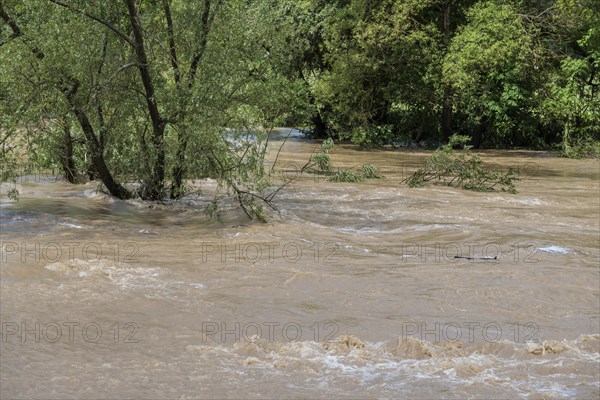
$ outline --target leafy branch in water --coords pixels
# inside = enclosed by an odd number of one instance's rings
[[[266,205],[274,211],[278,211],[274,204],[274,197],[290,182],[285,182],[276,188],[272,188],[272,182],[264,167],[264,159],[268,142],[241,141],[233,146],[236,151],[220,153],[211,148],[204,150],[208,154],[207,159],[211,168],[211,174],[217,177],[221,185],[226,188],[234,197],[246,215],[251,219],[256,219],[262,222],[267,222],[267,215],[262,205]],[[220,218],[221,212],[216,198],[205,208],[205,213],[212,217]]]
[[[383,179],[384,177],[376,173],[376,167],[372,164],[363,164],[356,170],[349,169],[345,170],[339,170],[334,172],[329,153],[335,146],[332,139],[328,137],[322,144],[319,152],[313,154],[307,164],[302,168],[302,172],[307,171],[316,174],[329,176],[329,181],[336,182],[342,182],[357,183],[362,182],[367,179]]]
[[[498,189],[514,194],[518,193],[514,183],[520,180],[518,168],[511,168],[506,172],[493,170],[485,165],[478,154],[471,152],[472,146],[465,144],[470,141],[470,136],[453,135],[450,139],[448,144],[437,150],[425,161],[423,166],[412,175],[402,181],[412,187],[421,187],[428,182],[476,191],[494,191]],[[462,151],[455,153],[452,148],[463,145]]]

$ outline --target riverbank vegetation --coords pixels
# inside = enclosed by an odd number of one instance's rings
[[[0,7],[0,157],[3,181],[15,176],[16,163],[27,153],[28,161],[43,167],[60,168],[72,184],[86,177],[100,180],[108,193],[122,199],[137,197],[148,200],[179,199],[188,192],[187,179],[216,178],[240,203],[249,216],[257,217],[261,211],[255,202],[273,198],[273,183],[264,163],[270,126],[298,126],[315,138],[352,141],[364,148],[419,145],[435,147],[447,143],[453,133],[470,136],[472,147],[554,149],[569,157],[597,156],[600,152],[600,5],[595,0],[300,0],[296,2],[228,0],[121,0],[117,1],[51,0],[1,0]],[[336,172],[332,180],[359,181],[375,171],[363,165],[355,171]],[[323,172],[328,161],[315,159]]]

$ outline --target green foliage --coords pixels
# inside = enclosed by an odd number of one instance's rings
[[[553,69],[549,75],[545,95],[536,113],[544,124],[558,126],[561,130],[560,134],[562,155],[573,158],[588,157],[598,157],[600,153],[600,92],[598,88],[600,84],[600,78],[598,72],[600,68],[600,21],[585,4],[560,1],[558,5],[557,20],[569,27],[570,45],[572,49],[562,59],[557,68]]]
[[[306,168],[311,169],[314,173],[325,174],[330,174],[332,170],[332,165],[329,154],[329,151],[333,149],[335,145],[332,139],[328,138],[321,143],[320,151],[312,155],[308,165]],[[314,168],[316,165],[317,169]]]
[[[189,190],[188,180],[209,177],[219,180],[223,191],[233,196],[251,218],[262,218],[260,204],[270,206],[272,183],[263,167],[267,141],[262,132],[286,123],[305,127],[317,136],[346,139],[366,149],[400,142],[442,143],[453,132],[471,136],[475,146],[557,148],[567,157],[597,156],[600,140],[600,13],[594,0],[501,1],[377,0],[304,0],[293,2],[231,0],[120,2],[74,0],[66,2],[7,0],[0,2],[0,154],[3,181],[14,182],[17,171],[11,166],[25,158],[39,167],[52,167],[101,179],[108,192],[122,198],[137,196],[151,200],[178,199]],[[349,172],[336,172],[329,155],[334,141],[326,141],[306,166],[313,172],[343,180],[371,179],[377,174],[363,167]],[[461,185],[495,179],[485,175],[476,156],[464,160],[475,176],[464,175]]]
[[[511,168],[506,172],[496,171],[486,167],[478,154],[471,152],[471,146],[467,145],[471,138],[467,136],[453,135],[450,139],[449,143],[433,153],[415,173],[403,181],[411,187],[421,187],[427,182],[433,182],[437,184],[463,188],[476,191],[493,191],[499,189],[513,194],[517,193],[515,182],[519,180],[518,169]],[[463,150],[457,154],[452,149],[456,146],[463,146]]]
[[[452,41],[443,65],[443,77],[453,90],[455,102],[465,120],[467,130],[484,123],[488,131],[488,143],[500,143],[508,141],[515,132],[521,130],[520,135],[527,135],[520,124],[524,114],[531,106],[530,102],[536,71],[535,48],[532,36],[527,34],[527,28],[515,6],[506,3],[491,1],[476,3],[467,13],[468,23],[462,27]]]
[[[328,176],[328,180],[334,182],[342,182],[357,183],[362,182],[367,179],[383,179],[384,177],[377,174],[377,171],[375,166],[371,164],[365,164],[360,166],[356,172],[350,169],[333,171],[333,166],[330,159],[329,151],[335,147],[333,140],[329,138],[321,143],[320,151],[312,155],[311,159],[303,169],[315,174]]]
[[[355,172],[350,170],[339,170],[332,175],[329,180],[333,182],[338,182],[359,183],[365,181],[365,176],[359,172]]]
[[[383,179],[386,177],[377,174],[377,168],[372,164],[364,164],[360,167],[362,175],[367,179]]]
[[[362,126],[358,127],[353,130],[351,139],[352,143],[356,144],[365,149],[382,147],[393,142],[394,138],[392,125],[372,125],[367,126]]]
[[[391,142],[391,131],[388,126],[393,118],[392,104],[400,101],[412,103],[427,96],[431,88],[421,87],[415,91],[413,83],[422,79],[425,64],[433,53],[434,43],[432,39],[434,23],[414,24],[414,20],[432,1],[411,1],[401,2],[389,0],[374,2],[354,0],[340,4],[337,12],[329,20],[323,34],[323,46],[327,51],[325,57],[326,67],[311,83],[311,92],[318,106],[320,114],[326,121],[331,133],[342,138],[347,138],[365,147],[377,147]]]
[[[267,143],[260,132],[283,121],[290,106],[302,108],[302,101],[297,95],[302,88],[298,81],[284,73],[287,67],[287,45],[279,21],[273,21],[277,4],[271,1],[249,2],[241,0],[189,2],[172,1],[148,2],[70,1],[67,7],[44,1],[12,0],[0,3],[2,22],[0,26],[0,114],[11,120],[1,122],[0,135],[10,136],[11,148],[0,153],[3,166],[12,156],[25,154],[40,166],[71,166],[78,171],[87,171],[101,179],[110,194],[123,198],[138,196],[151,200],[161,200],[165,197],[179,198],[186,193],[186,180],[209,177],[220,180],[222,190],[234,196],[249,217],[263,219],[262,203],[270,205],[269,189],[272,184],[264,170],[264,157]],[[27,134],[15,133],[20,129]]]
[[[213,200],[206,206],[204,210],[204,214],[205,214],[211,218],[218,219],[216,220],[221,221],[222,215],[222,210],[217,200]]]
[[[328,153],[329,151],[334,149],[335,145],[332,139],[331,138],[327,138],[329,139],[324,140],[321,146],[322,152],[324,153]]]
[[[318,168],[318,170],[324,173],[328,173],[331,172],[331,161],[329,156],[327,153],[319,152],[313,156],[313,160]]]
[[[565,135],[561,147],[560,154],[565,157],[577,159],[584,158],[600,158],[600,140],[589,137],[580,137],[574,140],[569,138],[569,134],[565,132]]]
[[[364,181],[368,179],[384,179],[385,177],[377,174],[377,170],[375,166],[371,164],[362,164],[356,171],[352,170],[338,170],[328,179],[333,182],[338,182],[359,183]]]
[[[348,139],[364,148],[373,148],[400,141],[438,143],[447,139],[451,131],[471,135],[476,146],[549,148],[560,142],[572,147],[583,138],[598,140],[598,89],[599,9],[593,0],[502,1],[498,0],[447,2],[432,1],[352,0],[341,2],[306,0],[294,5],[285,5],[285,16],[291,20],[288,55],[293,61],[287,73],[297,75],[305,87],[301,95],[308,101],[302,112],[312,114],[303,121],[316,136]]]
[[[7,198],[17,200],[19,196],[19,193],[16,187],[17,178],[20,173],[18,154],[14,151],[14,147],[7,143],[10,138],[9,134],[5,133],[0,130],[0,132],[2,143],[0,146],[0,198]]]

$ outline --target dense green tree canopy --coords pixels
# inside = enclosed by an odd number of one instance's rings
[[[437,146],[455,133],[471,136],[474,146],[502,147],[559,148],[568,156],[597,155],[600,136],[600,3],[591,0],[303,0],[297,2],[228,0],[128,0],[110,1],[58,0],[1,0],[0,5],[0,145],[3,181],[9,178],[15,159],[27,158],[38,165],[60,167],[71,182],[77,182],[84,173],[102,181],[108,192],[121,198],[137,196],[147,199],[179,198],[186,193],[186,180],[208,177],[217,178],[254,215],[253,201],[271,185],[264,169],[264,132],[274,126],[288,124],[301,127],[315,136],[348,139],[365,147],[422,142]],[[256,140],[243,140],[247,134],[256,134]]]
[[[317,135],[349,138],[364,146],[413,141],[444,142],[453,133],[472,135],[475,146],[547,148],[559,143],[567,148],[574,144],[585,150],[597,151],[600,128],[598,116],[599,87],[598,67],[600,4],[594,1],[540,0],[533,1],[505,0],[472,1],[442,0],[410,1],[325,1],[304,1],[296,13],[314,21],[313,29],[304,29],[293,33],[309,42],[312,57],[298,57],[305,62],[292,67],[301,69],[313,108],[313,119],[305,122]]]
[[[254,190],[263,190],[266,185],[261,157],[265,150],[261,141],[245,141],[239,136],[277,125],[294,99],[296,82],[280,74],[284,42],[277,40],[280,25],[271,21],[275,3],[213,0],[192,3],[181,1],[64,2],[48,1],[2,1],[3,37],[1,54],[3,158],[8,159],[12,148],[25,144],[32,159],[43,164],[61,163],[72,181],[77,181],[77,171],[86,171],[93,177],[101,179],[110,193],[122,199],[136,195],[157,201],[167,195],[176,198],[185,193],[185,178],[218,177],[244,204],[252,203]],[[125,187],[124,182],[139,182],[137,188]]]

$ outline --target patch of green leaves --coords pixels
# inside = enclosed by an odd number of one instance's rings
[[[329,138],[322,143],[320,150],[318,153],[312,155],[310,160],[305,169],[314,174],[329,176],[329,181],[336,182],[342,182],[357,183],[362,182],[367,179],[381,179],[385,177],[377,174],[377,168],[372,164],[363,164],[356,170],[349,169],[345,170],[339,170],[333,173],[333,166],[330,158],[329,151],[335,147],[333,140]]]
[[[374,165],[369,163],[370,164],[363,164],[361,167],[361,171],[363,176],[367,179],[382,179],[385,177],[377,174],[377,169]]]
[[[358,127],[353,130],[351,140],[354,144],[358,144],[362,148],[368,149],[382,147],[393,142],[394,140],[393,125],[378,125],[372,126],[362,126]]]
[[[361,173],[350,170],[339,170],[329,178],[330,181],[335,182],[340,182],[357,183],[365,181],[365,176]]]
[[[491,191],[500,190],[515,194],[517,193],[515,182],[520,180],[518,168],[511,168],[506,172],[491,169],[485,165],[478,154],[471,152],[471,146],[466,144],[471,138],[467,136],[453,135],[448,144],[437,150],[425,161],[423,166],[402,182],[412,187],[422,187],[426,182],[478,191]],[[452,148],[463,145],[463,149],[457,153]]]
[[[330,181],[335,182],[360,183],[368,179],[384,179],[385,177],[378,175],[376,171],[376,167],[372,164],[363,164],[356,170],[349,169],[347,170],[339,170],[332,175],[329,179]]]
[[[327,173],[331,172],[332,167],[330,158],[328,154],[321,152],[320,152],[316,154],[312,158],[316,165],[321,172]]]
[[[219,221],[221,221],[222,217],[222,210],[221,208],[218,200],[213,200],[206,206],[204,210],[204,214],[208,216],[209,218],[213,218]]]

